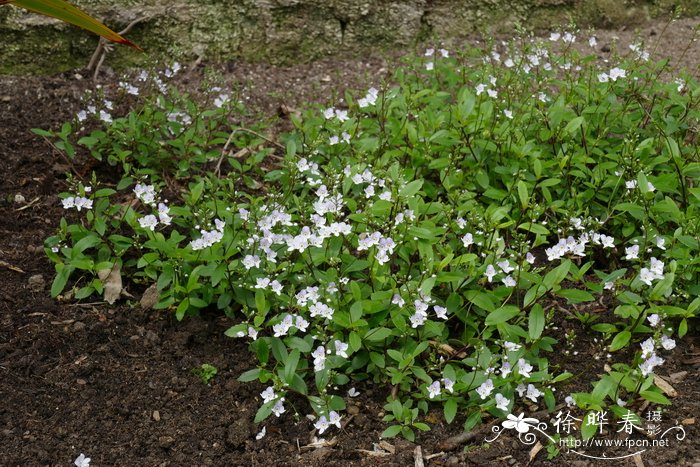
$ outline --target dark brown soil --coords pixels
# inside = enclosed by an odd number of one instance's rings
[[[75,75],[78,71],[49,78],[0,76],[0,382],[0,465],[70,465],[81,452],[92,458],[93,465],[127,465],[131,466],[230,465],[414,465],[415,447],[420,446],[425,465],[528,465],[530,449],[509,432],[490,445],[482,441],[489,435],[492,422],[480,428],[472,439],[447,449],[445,443],[462,432],[460,416],[453,425],[445,425],[438,413],[427,418],[433,430],[419,436],[415,444],[396,439],[389,440],[396,452],[384,456],[370,455],[384,428],[382,406],[390,392],[388,388],[357,385],[361,395],[352,402],[359,409],[343,430],[329,433],[330,445],[317,450],[304,448],[311,440],[314,426],[304,418],[309,409],[299,401],[281,417],[267,420],[267,436],[258,442],[254,437],[261,427],[253,424],[262,385],[237,383],[237,376],[254,365],[244,343],[222,335],[232,322],[226,317],[207,315],[179,323],[164,312],[141,311],[136,303],[111,307],[103,303],[58,302],[49,298],[48,288],[54,271],[42,253],[43,240],[54,232],[62,213],[56,194],[64,189],[65,162],[31,128],[56,128],[80,110],[80,96],[92,83]],[[288,68],[236,63],[222,69],[227,82],[242,84],[245,101],[253,109],[269,116],[277,114],[282,105],[293,109],[308,101],[323,102],[342,95],[345,87],[363,89],[378,82],[392,70],[395,58],[369,57],[365,60],[332,60]],[[673,386],[679,393],[662,419],[664,427],[685,421],[686,439],[644,452],[638,464],[629,458],[616,465],[692,465],[700,462],[700,446],[695,416],[700,412],[699,337],[691,334],[669,355],[660,375],[684,371],[688,374]],[[559,395],[586,388],[588,379],[603,372],[604,356],[580,324],[563,318],[558,323],[560,336],[569,328],[579,334],[570,357],[559,352],[552,362],[578,375],[568,386],[558,387]],[[700,49],[695,43],[684,52],[697,21],[685,20],[666,26],[655,23],[638,32],[658,57],[667,56],[694,72],[700,60]],[[550,464],[543,450],[533,459],[532,465],[588,465],[586,458],[564,453]],[[620,48],[626,48],[636,34],[628,31],[596,31],[601,48],[610,44],[614,35],[620,36]],[[207,386],[191,370],[207,362],[220,371]],[[197,65],[182,77],[197,82],[203,69]],[[104,85],[115,84],[105,73]]]

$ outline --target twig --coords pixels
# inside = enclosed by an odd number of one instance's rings
[[[21,268],[14,266],[2,260],[0,260],[0,266],[3,266],[13,271],[20,273],[26,273]]]
[[[69,158],[60,150],[56,146],[56,145],[45,136],[42,136],[45,142],[52,147],[55,152],[64,159],[71,169],[72,173],[80,179],[80,180],[84,182],[84,178],[81,175],[77,170]]]
[[[108,52],[113,49],[113,44],[101,36],[98,41],[98,44],[88,64],[87,69],[89,70],[95,67],[95,70],[93,76],[93,81],[96,81],[103,62]],[[120,35],[124,35],[130,31],[132,27],[141,22],[152,18],[151,14],[146,16],[140,17],[134,20],[123,30],[118,33]]]
[[[220,173],[220,168],[223,160],[226,155],[228,147],[230,144],[235,134],[239,132],[245,132],[251,134],[260,138],[270,143],[283,150],[285,149],[283,145],[253,130],[248,129],[243,127],[240,127],[233,129],[228,138],[222,149],[221,155],[216,165],[215,172],[218,177]],[[272,154],[269,156],[283,161],[282,157]],[[237,153],[238,155],[242,150]]]
[[[15,211],[22,211],[32,206],[37,203],[40,199],[40,197],[37,197],[35,198],[27,204],[19,208],[15,209]]]

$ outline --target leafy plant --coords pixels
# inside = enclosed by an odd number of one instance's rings
[[[214,366],[210,364],[205,363],[200,366],[192,369],[192,373],[200,378],[204,384],[208,384],[214,378],[218,372],[218,369]]]
[[[700,91],[694,80],[659,81],[666,64],[647,62],[640,46],[605,69],[573,49],[571,33],[556,51],[542,41],[509,44],[504,48],[469,49],[456,56],[432,49],[397,70],[394,81],[356,96],[348,92],[342,108],[312,109],[292,118],[295,130],[273,141],[262,128],[244,128],[230,121],[244,111],[228,93],[213,87],[201,106],[149,75],[155,95],[142,96],[142,107],[120,118],[102,115],[103,102],[93,102],[89,114],[110,125],[76,137],[72,125],[56,133],[41,131],[70,157],[91,157],[121,169],[121,179],[110,185],[69,178],[70,190],[60,194],[64,208],[73,210],[46,243],[46,253],[55,264],[54,297],[71,285],[78,299],[101,292],[104,284],[97,272],[117,266],[135,287],[154,287],[159,296],[154,308],[172,313],[179,319],[217,308],[235,321],[225,335],[246,340],[258,363],[239,378],[266,384],[256,422],[286,413],[285,397],[292,393],[309,401],[320,430],[339,425],[345,402],[342,387],[361,380],[387,388],[387,436],[415,437],[432,402],[441,406],[447,424],[464,414],[464,430],[470,430],[487,416],[499,417],[535,404],[554,409],[556,387],[568,384],[567,360],[551,356],[569,342],[558,342],[554,329],[562,309],[577,308],[572,314],[602,338],[614,361],[588,392],[580,391],[566,397],[582,411],[621,410],[620,401],[643,399],[659,405],[669,402],[654,384],[654,372],[699,311],[700,191],[693,185],[700,173],[697,143]]]

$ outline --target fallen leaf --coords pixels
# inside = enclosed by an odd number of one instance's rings
[[[104,292],[103,297],[105,301],[111,305],[120,297],[122,290],[122,281],[119,264],[115,263],[111,269],[105,269],[98,271],[98,276],[103,283],[104,287]]]
[[[422,450],[421,446],[416,446],[414,450],[414,463],[415,467],[424,467],[424,463],[423,459]]]
[[[679,372],[673,373],[669,375],[669,377],[672,383],[678,383],[685,379],[688,373],[687,371],[681,371]]]
[[[689,418],[682,420],[681,424],[684,425],[694,425],[695,423],[695,418],[693,417],[694,418]]]
[[[140,303],[142,309],[147,310],[153,307],[158,301],[159,296],[159,292],[155,283],[146,289],[141,298]]]
[[[530,451],[529,454],[529,462],[532,462],[540,451],[543,449],[543,444],[539,441],[537,441],[537,442]]]
[[[655,374],[654,379],[655,385],[661,389],[667,396],[672,397],[676,397],[678,394],[676,390],[663,378]]]

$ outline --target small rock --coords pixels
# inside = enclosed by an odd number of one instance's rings
[[[158,438],[158,443],[161,448],[167,449],[171,447],[175,443],[175,439],[173,437],[169,436],[162,436]]]
[[[28,280],[28,284],[31,290],[38,292],[43,290],[45,288],[46,284],[42,274],[37,274],[31,276]]]
[[[357,415],[360,411],[359,407],[358,407],[354,405],[351,405],[347,407],[347,413],[350,415]]]
[[[154,410],[152,414],[153,419],[157,422],[161,420],[160,414],[158,410]]]
[[[26,202],[26,201],[25,197],[21,194],[17,193],[19,194],[15,194],[14,198],[14,202],[17,204],[22,204]]]
[[[78,332],[82,332],[86,327],[86,326],[83,322],[77,321],[72,326],[73,331]]]

